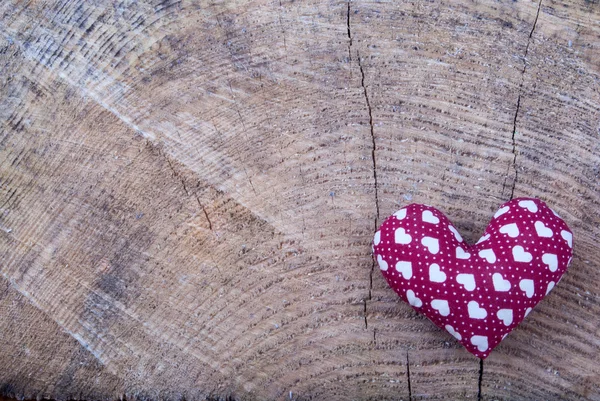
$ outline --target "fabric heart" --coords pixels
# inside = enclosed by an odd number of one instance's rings
[[[572,258],[573,235],[566,223],[541,200],[528,198],[518,198],[503,204],[495,215],[479,241],[474,245],[467,244],[443,213],[430,206],[418,204],[408,205],[385,220],[375,235],[373,245],[374,256],[387,282],[401,298],[439,327],[446,330],[465,346],[469,352],[483,359],[501,342],[550,291],[564,274]]]

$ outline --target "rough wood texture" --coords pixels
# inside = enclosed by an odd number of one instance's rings
[[[0,394],[17,397],[108,399],[249,399],[585,399],[600,400],[600,251],[600,6],[597,1],[389,1],[367,2],[270,0],[214,2],[194,1],[6,1],[0,4],[0,120]],[[575,231],[575,257],[568,273],[548,298],[485,361],[480,382],[480,364],[448,335],[401,303],[376,270],[370,256],[372,235],[379,222],[407,202],[431,203],[448,214],[469,242],[477,239],[498,205],[514,196],[537,196],[550,204]]]

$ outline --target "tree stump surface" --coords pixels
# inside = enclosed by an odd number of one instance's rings
[[[272,0],[209,2],[192,0],[140,1],[6,1],[0,3],[0,120],[0,394],[17,398],[187,400],[218,399],[255,400],[600,399],[600,6],[597,1],[316,1]],[[445,212],[469,242],[475,242],[500,204],[516,196],[540,197],[562,216],[575,234],[574,260],[562,282],[482,364],[451,337],[402,302],[387,285],[371,258],[371,237],[382,220],[407,203],[428,203]]]

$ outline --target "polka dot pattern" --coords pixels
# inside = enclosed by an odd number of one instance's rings
[[[572,258],[573,235],[565,222],[542,201],[531,198],[518,198],[503,204],[495,215],[477,244],[471,245],[466,243],[444,214],[429,205],[412,204],[403,208],[385,220],[375,235],[373,243],[374,256],[383,275],[389,284],[401,298],[439,327],[446,330],[465,346],[468,351],[480,358],[486,358],[490,353],[556,285],[566,270]]]

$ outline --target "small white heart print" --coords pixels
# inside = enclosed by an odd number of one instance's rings
[[[502,226],[499,230],[500,233],[505,234],[512,238],[514,238],[518,237],[520,233],[518,227],[516,223],[513,223]]]
[[[542,221],[536,221],[534,225],[536,232],[539,237],[544,237],[549,238],[553,236],[553,232],[550,228],[546,227]]]
[[[456,332],[454,328],[450,325],[445,325],[445,329],[453,336],[458,340],[462,340],[462,336],[460,333]]]
[[[482,242],[486,241],[490,238],[490,234],[486,234],[480,238],[477,242],[476,244],[478,244]]]
[[[408,280],[412,277],[413,273],[412,268],[412,263],[409,261],[398,261],[395,266],[397,272],[401,273],[404,279]]]
[[[433,224],[438,224],[439,222],[439,218],[433,215],[433,213],[429,210],[424,210],[422,213],[422,220],[425,222]]]
[[[470,318],[475,319],[485,319],[487,316],[487,312],[484,308],[480,307],[477,301],[470,301],[468,304],[468,313]]]
[[[399,210],[393,214],[394,217],[399,220],[403,220],[406,216],[407,214],[407,210],[404,208]]]
[[[381,232],[379,231],[377,231],[374,236],[374,240],[373,241],[376,246],[380,244],[381,238]]]
[[[495,263],[496,261],[496,256],[493,250],[491,249],[487,249],[479,251],[478,255],[489,263]]]
[[[530,200],[523,200],[518,203],[519,206],[528,210],[528,211],[532,213],[536,213],[538,210],[536,203]]]
[[[525,317],[533,310],[531,309],[533,308],[529,307],[525,310],[524,317]]]
[[[473,291],[476,287],[475,279],[473,274],[463,273],[456,275],[456,281],[460,284],[462,284],[467,291]]]
[[[523,247],[519,245],[518,245],[512,248],[513,259],[517,262],[524,262],[528,263],[531,262],[532,258],[532,254],[525,251]]]
[[[421,239],[421,244],[427,248],[429,252],[433,254],[437,254],[439,251],[439,243],[438,239],[431,237],[426,236]]]
[[[504,325],[506,326],[510,326],[512,324],[513,320],[513,313],[512,309],[502,309],[498,310],[497,315],[498,319],[502,320]]]
[[[488,340],[487,336],[485,336],[475,335],[471,337],[471,344],[477,347],[477,349],[481,352],[485,352],[488,348]]]
[[[530,279],[522,279],[519,284],[519,288],[523,291],[524,291],[526,295],[528,298],[532,298],[534,294],[534,281]]]
[[[457,247],[456,250],[456,258],[461,259],[469,259],[471,255],[470,253],[463,251],[465,250],[461,247]]]
[[[404,228],[400,227],[395,230],[395,243],[404,245],[408,244],[412,241],[412,237],[408,234],[406,232]]]
[[[510,208],[509,206],[505,206],[501,208],[494,214],[494,218],[497,218],[504,214],[510,210]]]
[[[564,230],[562,230],[561,233],[561,237],[566,241],[567,241],[569,247],[572,248],[572,233],[568,231]]]
[[[445,273],[440,270],[440,266],[438,264],[434,263],[430,265],[429,272],[429,277],[430,281],[438,283],[442,283],[445,282],[447,277]]]
[[[505,292],[510,291],[511,287],[511,283],[507,280],[502,278],[502,274],[498,273],[494,273],[492,277],[493,284],[495,291],[501,292]]]
[[[448,301],[444,300],[435,299],[431,301],[431,307],[436,310],[437,310],[439,314],[443,316],[447,316],[450,314],[450,310]]]
[[[420,308],[422,306],[422,302],[420,298],[416,297],[414,292],[411,290],[407,290],[406,295],[407,295],[407,299],[410,305]]]
[[[463,242],[463,239],[459,232],[451,225],[448,226],[448,227],[450,231],[454,234],[455,237],[458,242]]]
[[[555,284],[556,283],[552,281],[551,280],[548,284],[546,291],[546,295],[554,288]]]
[[[557,255],[553,254],[543,254],[542,259],[543,263],[546,264],[551,272],[555,272],[557,270],[558,266],[558,260]]]
[[[388,269],[388,263],[383,259],[381,255],[377,255],[377,261],[379,266],[382,271],[387,271]]]

